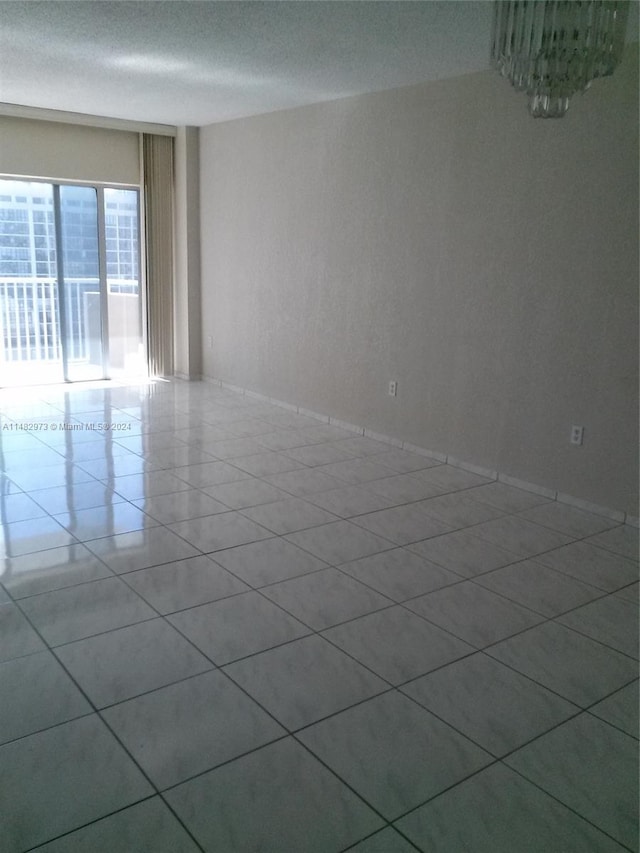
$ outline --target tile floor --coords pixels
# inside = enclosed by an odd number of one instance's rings
[[[340,853],[460,853],[558,853],[637,850],[638,656],[638,531],[318,421],[205,383],[156,382],[147,385],[57,388],[0,394],[2,564],[0,574],[0,847],[3,852],[180,853]]]

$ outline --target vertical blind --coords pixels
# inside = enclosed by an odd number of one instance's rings
[[[173,248],[174,141],[172,137],[143,133],[142,146],[145,211],[147,295],[147,318],[149,371],[152,376],[171,376],[174,371],[173,323],[173,277],[174,271]]]

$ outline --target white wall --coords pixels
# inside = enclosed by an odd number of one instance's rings
[[[104,129],[85,126],[4,116],[0,116],[0,173],[15,176],[37,177],[61,180],[137,185],[140,181],[139,150],[139,136],[137,132]]]
[[[287,111],[208,127],[201,131],[202,304],[205,375],[218,378],[605,506],[637,514],[638,221],[637,46],[633,46],[613,78],[597,81],[586,95],[576,97],[565,120],[535,120],[528,117],[525,98],[492,72]],[[585,425],[585,445],[579,449],[568,444],[571,424]],[[398,380],[398,398],[386,395],[390,379]]]

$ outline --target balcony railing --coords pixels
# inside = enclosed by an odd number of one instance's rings
[[[11,363],[61,361],[62,349],[58,287],[56,278],[1,276],[0,281],[0,361]],[[67,360],[84,361],[90,358],[91,335],[90,328],[96,324],[91,322],[90,313],[95,302],[89,295],[99,293],[99,282],[97,278],[65,279],[65,300],[67,329]],[[109,294],[138,294],[138,280],[116,279],[108,281]]]

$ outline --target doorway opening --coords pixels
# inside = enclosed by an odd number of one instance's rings
[[[94,380],[147,375],[140,268],[140,236],[139,189],[6,179],[0,179],[0,387]]]

